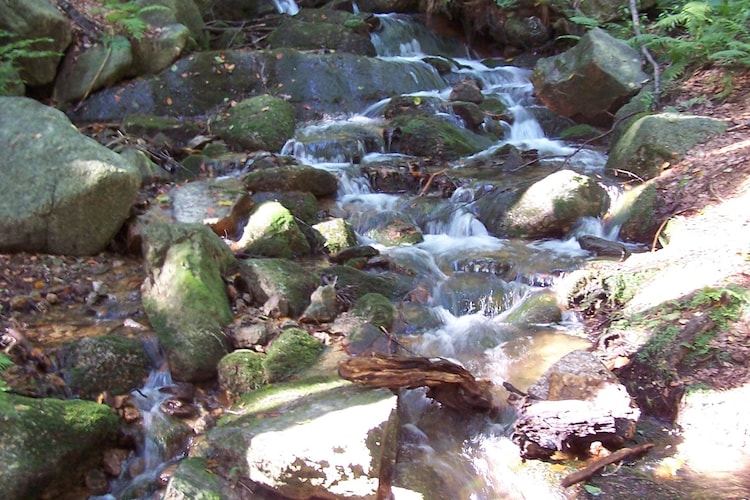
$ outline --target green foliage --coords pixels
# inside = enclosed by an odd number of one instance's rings
[[[5,370],[14,365],[13,361],[4,353],[0,353],[0,372]],[[0,378],[0,392],[7,392],[10,388],[4,380]]]
[[[50,43],[54,41],[50,38],[41,38],[33,39],[15,40],[16,35],[10,32],[4,30],[0,30],[0,95],[8,95],[12,87],[16,85],[21,85],[25,83],[18,75],[18,61],[21,59],[36,58],[59,55],[57,52],[45,50],[36,50],[32,47],[40,43]]]
[[[643,44],[662,59],[667,59],[670,63],[663,76],[668,80],[675,79],[685,73],[689,68],[705,64],[712,64],[722,66],[750,66],[750,0],[731,1],[723,0],[710,0],[702,2],[678,2],[662,14],[651,27],[651,31],[633,39],[635,43]]]
[[[126,35],[136,40],[141,40],[145,35],[149,25],[140,17],[150,12],[169,10],[166,6],[156,5],[141,7],[133,0],[101,0],[107,11],[104,17]]]

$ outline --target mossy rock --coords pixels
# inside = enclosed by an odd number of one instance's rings
[[[620,236],[623,240],[639,242],[651,246],[655,235],[663,221],[659,214],[664,204],[659,195],[657,180],[653,179],[640,185],[625,193],[619,209],[612,217],[612,222],[621,225]]]
[[[338,24],[330,22],[308,22],[297,17],[286,17],[278,28],[277,28],[268,36],[267,40],[269,47],[274,48],[290,47],[300,50],[333,50],[374,57],[377,53],[370,39],[367,26],[362,19],[349,13],[349,18]],[[328,11],[339,15],[348,14],[341,11]]]
[[[120,423],[119,418],[110,407],[89,401],[28,398],[0,391],[0,470],[3,498],[64,498],[84,484],[84,476],[91,469],[99,466],[102,449],[114,445]]]
[[[324,347],[322,343],[300,328],[286,328],[272,343],[269,347],[265,358],[262,363],[265,376],[268,382],[276,382],[285,380],[311,366],[316,362]]]
[[[115,395],[128,393],[140,386],[152,367],[152,362],[141,340],[113,335],[84,338],[66,343],[58,352],[57,357],[64,379],[73,393],[85,399],[92,399],[102,392],[107,392]]]
[[[307,224],[312,224],[318,221],[318,209],[317,198],[311,193],[307,191],[287,191],[283,192],[261,192],[252,194],[252,199],[259,205],[267,201],[277,201],[287,209],[293,216]]]
[[[268,201],[257,207],[250,217],[243,230],[242,236],[236,244],[236,248],[249,254],[277,258],[285,258],[289,259],[298,256],[310,254],[311,249],[309,244],[291,212],[279,202],[273,201]]]
[[[222,275],[237,263],[228,247],[206,226],[199,224],[150,224],[144,232],[146,256],[151,276],[144,282],[142,303],[177,380],[194,382],[208,379],[216,376],[216,365],[226,353],[226,340],[222,330],[233,318]]]
[[[250,289],[256,305],[261,305],[271,297],[277,295],[287,301],[288,311],[291,316],[296,317],[302,314],[310,303],[310,295],[321,283],[320,278],[296,263],[285,259],[262,259],[258,258],[242,261],[241,271]]]
[[[238,396],[256,389],[262,385],[264,380],[264,373],[262,365],[265,356],[258,352],[246,349],[240,349],[228,354],[221,359],[218,366],[218,377],[220,385],[223,389],[235,396]]]
[[[395,314],[395,309],[390,299],[378,293],[368,293],[359,298],[352,309],[352,313],[364,319],[375,326],[384,328],[390,330]]]
[[[181,460],[169,481],[167,488],[164,494],[164,498],[189,498],[192,500],[220,500],[225,497],[222,495],[220,478],[211,472],[206,458],[196,457],[191,457]]]
[[[551,293],[539,293],[528,298],[519,306],[508,313],[503,319],[505,322],[517,325],[546,324],[559,323],[562,319],[562,311],[557,301],[556,295]]]
[[[215,133],[229,144],[238,148],[251,151],[263,150],[275,152],[280,151],[286,141],[293,136],[295,128],[295,112],[293,106],[282,99],[267,95],[261,95],[244,100],[212,119],[212,126]]]
[[[312,167],[293,165],[268,168],[250,172],[244,177],[243,182],[246,189],[253,192],[300,191],[309,192],[318,197],[334,196],[338,189],[338,179],[333,173]]]
[[[335,254],[345,249],[353,247],[357,245],[357,239],[353,228],[350,223],[345,220],[340,218],[336,218],[316,224],[312,227],[316,230],[323,236],[325,249],[331,254]]]
[[[396,289],[396,285],[391,281],[378,276],[375,276],[346,265],[337,265],[326,270],[326,273],[336,276],[337,282],[337,288],[344,289],[356,299],[370,293],[377,293],[387,297],[392,298]]]
[[[461,127],[436,118],[421,116],[407,116],[396,117],[391,124],[391,129],[399,131],[398,140],[392,141],[392,151],[415,156],[422,156],[450,160],[473,154],[483,150],[490,146],[492,142],[489,138],[475,134]]]

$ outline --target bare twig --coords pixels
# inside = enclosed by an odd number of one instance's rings
[[[642,53],[653,69],[654,91],[654,100],[652,104],[652,108],[658,107],[659,101],[659,97],[661,92],[660,83],[660,67],[645,45],[640,44],[640,48]],[[641,36],[639,17],[639,13],[637,7],[637,0],[630,0],[630,8],[633,24],[633,28],[634,32],[637,37]]]

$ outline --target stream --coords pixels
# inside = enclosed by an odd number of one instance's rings
[[[543,176],[563,167],[597,178],[616,205],[619,190],[615,181],[604,176],[604,153],[548,137],[536,116],[546,111],[534,101],[529,69],[486,63],[472,56],[471,51],[458,43],[440,39],[405,15],[378,15],[382,29],[371,36],[379,57],[421,66],[413,79],[425,82],[425,89],[409,95],[414,99],[446,101],[454,85],[464,79],[479,81],[483,95],[503,101],[513,120],[496,124],[504,129],[504,138],[479,154],[451,162],[449,176],[459,183],[449,198],[417,200],[414,193],[388,194],[377,191],[362,171],[369,165],[399,165],[410,158],[389,151],[389,141],[352,140],[363,128],[382,138],[388,100],[374,103],[354,115],[332,116],[300,127],[279,153],[295,157],[301,163],[336,173],[340,180],[336,205],[330,208],[331,215],[346,218],[354,227],[361,244],[374,246],[392,263],[418,277],[415,288],[424,292],[425,300],[400,303],[403,318],[393,327],[400,344],[412,354],[456,360],[477,377],[509,382],[524,390],[565,353],[590,346],[579,320],[563,308],[560,320],[533,322],[517,320],[528,303],[542,300],[557,302],[555,283],[560,275],[574,270],[594,256],[581,248],[574,237],[585,234],[616,240],[618,227],[604,222],[605,218],[585,218],[564,238],[535,241],[496,238],[475,215],[475,205],[490,186],[477,178],[474,166],[509,144],[524,152],[531,151],[540,159],[534,166],[501,174],[511,183]],[[492,418],[480,416],[461,420],[436,411],[423,390],[408,390],[400,394],[399,409],[404,440],[399,475],[404,478],[425,476],[423,470],[432,471],[443,491],[435,498],[485,499],[508,498],[565,498],[564,492],[544,479],[546,465],[531,462],[521,466],[517,446],[509,439],[514,416],[510,409]],[[161,389],[174,385],[154,347],[154,368],[145,385],[131,395],[144,423],[142,441],[126,470],[137,460],[140,473],[130,480],[126,472],[111,486],[111,494],[99,498],[151,498],[161,470],[184,456],[184,448],[169,454],[163,441],[168,420],[158,409],[167,396]],[[415,223],[425,238],[415,245],[384,246],[369,235],[381,223],[399,218]],[[440,76],[432,66],[420,61],[428,55],[453,61],[453,72]],[[185,194],[191,188],[189,183],[174,197],[176,210],[195,211],[197,202]],[[296,6],[279,0],[278,11],[294,14]],[[439,118],[463,125],[460,117],[440,111]],[[503,387],[496,383],[496,401],[508,399]],[[175,213],[175,218],[185,221],[195,216]]]

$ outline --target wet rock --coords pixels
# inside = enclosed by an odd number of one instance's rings
[[[377,293],[369,293],[359,298],[352,309],[351,313],[363,319],[379,328],[389,330],[393,322],[395,314],[395,309],[389,298]]]
[[[277,382],[285,380],[311,366],[315,363],[323,349],[323,344],[305,331],[299,328],[291,327],[284,330],[268,347],[266,356],[262,361],[263,371],[268,382]]]
[[[264,374],[262,364],[265,355],[248,349],[239,349],[230,353],[223,357],[218,366],[218,377],[221,388],[233,396],[238,397],[261,387],[264,382]]]
[[[463,80],[454,85],[449,96],[449,101],[462,101],[477,104],[483,103],[484,97],[478,84],[473,80]]]
[[[309,304],[311,293],[321,284],[319,278],[298,264],[284,259],[247,259],[240,263],[240,271],[246,284],[250,290],[256,305],[262,305],[272,296],[277,295],[284,298],[287,302],[289,315],[296,317],[302,314]]]
[[[623,259],[627,258],[630,254],[630,252],[626,246],[622,243],[591,235],[583,235],[576,238],[582,249],[586,250],[593,253],[598,256],[608,256]]]
[[[360,259],[374,257],[380,254],[378,250],[368,245],[361,246],[353,246],[342,250],[334,254],[329,256],[329,260],[334,263],[343,264],[350,260]]]
[[[661,113],[643,117],[632,123],[612,148],[606,164],[607,169],[633,174],[644,181],[658,176],[665,163],[675,162],[694,146],[706,140],[713,135],[719,134],[726,130],[726,122],[712,118],[675,113]]]
[[[516,307],[509,311],[507,315],[503,317],[503,321],[516,325],[549,324],[559,323],[562,319],[562,311],[558,303],[556,295],[552,293],[537,293],[524,300]]]
[[[318,197],[332,196],[338,191],[338,180],[335,175],[324,170],[311,167],[295,165],[254,170],[250,172],[242,179],[246,189],[253,192],[296,191],[309,192]]]
[[[539,60],[534,69],[532,79],[537,97],[554,112],[591,125],[605,125],[611,123],[613,114],[648,81],[648,76],[641,69],[641,59],[639,53],[625,43],[612,37],[603,30],[596,28],[587,32],[575,47],[559,55]]]
[[[476,153],[485,149],[491,145],[491,139],[481,136],[459,126],[437,118],[422,116],[402,116],[393,120],[390,125],[391,129],[390,133],[391,139],[390,148],[391,152],[399,152],[404,154],[450,160]]]
[[[61,373],[71,391],[82,398],[92,399],[104,391],[115,395],[128,393],[141,385],[151,369],[153,364],[145,348],[142,340],[114,335],[84,338],[67,343],[57,351],[57,362]]]
[[[189,382],[201,381],[215,376],[217,363],[226,352],[226,341],[222,329],[232,321],[233,315],[230,307],[222,274],[228,272],[237,263],[227,245],[214,234],[209,227],[199,224],[169,224],[153,223],[144,230],[144,246],[147,263],[148,276],[142,285],[143,306],[165,352],[175,380]]]
[[[293,47],[299,50],[328,50],[345,52],[373,57],[377,54],[369,35],[369,28],[364,15],[351,14],[340,10],[316,9],[316,11],[302,12],[299,16],[285,18],[281,24],[268,37],[267,41],[271,48]]]
[[[390,220],[386,219],[375,227],[366,231],[365,235],[379,243],[389,246],[411,245],[420,243],[425,239],[418,227],[412,221],[401,219],[396,219]]]
[[[2,471],[2,491],[5,498],[25,498],[60,497],[81,486],[86,472],[98,466],[101,458],[101,448],[114,445],[120,423],[116,415],[109,407],[85,400],[67,400],[23,397],[0,391],[0,406],[3,416],[3,423],[0,427],[0,467]]]
[[[98,253],[110,242],[127,217],[141,181],[139,172],[120,156],[80,133],[60,111],[43,105],[31,99],[16,97],[0,97],[0,148],[4,152],[0,163],[0,173],[5,181],[0,184],[0,251],[7,252],[25,251],[58,254],[86,255]],[[20,168],[25,165],[34,165],[34,169]]]
[[[273,201],[268,201],[258,206],[250,216],[242,231],[242,235],[239,240],[231,245],[232,250],[252,255],[287,258],[309,254],[311,250],[308,242],[291,213],[280,203]]]
[[[535,183],[527,189],[518,201],[514,203],[500,221],[487,220],[481,213],[479,218],[487,225],[489,230],[495,233],[534,238],[562,236],[567,233],[578,219],[585,216],[597,217],[606,211],[609,204],[608,193],[593,178],[576,173],[570,170],[560,170]]]
[[[253,151],[261,150],[274,151],[280,151],[285,142],[293,136],[295,127],[294,110],[292,105],[280,98],[267,95],[262,95],[249,98],[239,102],[225,111],[211,118],[212,130],[230,145],[242,150]]]
[[[180,461],[169,481],[164,495],[165,499],[174,500],[189,499],[218,500],[222,498],[230,498],[222,490],[222,482],[214,473],[210,472],[207,461],[203,458],[191,457]]]
[[[183,419],[192,418],[198,415],[200,412],[199,408],[192,404],[176,398],[169,398],[162,402],[159,407],[160,411],[167,415],[174,417]]]
[[[387,297],[392,298],[395,292],[395,287],[394,283],[379,276],[376,276],[345,265],[336,265],[326,270],[326,273],[336,277],[337,289],[345,291],[356,300],[366,294],[371,293],[378,293]]]

